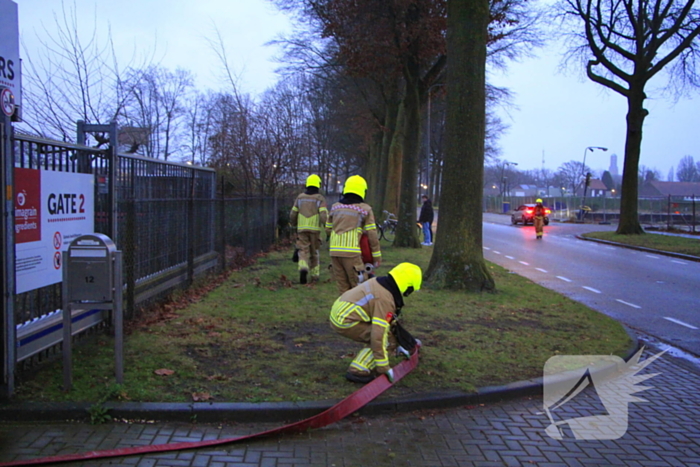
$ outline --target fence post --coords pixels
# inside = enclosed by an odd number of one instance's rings
[[[0,320],[1,341],[0,352],[3,375],[2,373],[0,396],[10,398],[14,392],[15,382],[14,378],[16,359],[15,343],[16,339],[14,302],[15,278],[14,227],[14,189],[13,191],[14,177],[13,129],[10,118],[0,112],[0,171],[3,187],[3,199],[1,213],[2,236],[3,240],[0,246],[0,254],[2,261],[0,275],[2,282],[2,316]]]
[[[692,198],[692,232],[694,235],[695,231],[696,213],[695,196],[693,193]]]
[[[194,283],[194,249],[195,251],[194,242],[195,242],[194,235],[195,230],[194,227],[195,222],[194,213],[195,180],[196,172],[192,167],[191,172],[191,186],[190,195],[188,201],[188,212],[187,219],[188,217],[187,234],[187,285],[190,286]]]
[[[667,195],[667,231],[670,231],[671,221],[671,194]]]
[[[220,250],[220,269],[223,273],[227,266],[226,261],[226,240],[225,233],[226,235],[225,222],[225,198],[224,194],[225,182],[223,175],[222,174],[221,181],[221,188],[219,202],[219,216]]]
[[[124,243],[124,260],[125,278],[127,286],[126,297],[126,310],[125,317],[128,319],[134,317],[135,311],[135,287],[136,275],[135,271],[136,253],[136,211],[136,200],[132,199],[126,202],[125,236]]]

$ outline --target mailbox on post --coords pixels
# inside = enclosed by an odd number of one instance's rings
[[[63,254],[63,348],[64,370],[64,390],[70,390],[72,386],[72,309],[83,308],[102,310],[111,310],[115,336],[115,371],[117,383],[123,383],[123,357],[122,258],[121,251],[117,250],[114,242],[104,234],[94,233],[80,236],[74,239]]]
[[[67,263],[68,281],[69,301],[82,301],[109,302],[113,301],[114,289],[114,281],[113,254],[117,251],[116,246],[110,238],[102,234],[90,234],[77,237],[68,247]]]

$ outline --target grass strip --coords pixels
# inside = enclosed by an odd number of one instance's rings
[[[97,402],[105,399],[156,402],[224,401],[229,402],[289,401],[335,399],[347,396],[358,387],[344,379],[345,370],[361,345],[336,335],[329,327],[328,316],[332,304],[337,297],[336,286],[329,279],[327,250],[322,253],[323,263],[321,281],[305,285],[298,284],[298,273],[287,248],[262,255],[254,265],[232,272],[205,294],[181,294],[172,302],[144,314],[138,322],[131,324],[125,343],[125,385],[115,386],[113,376],[114,360],[112,339],[105,335],[97,336],[74,348],[74,389],[69,393],[61,392],[62,368],[60,357],[18,383],[16,400]],[[419,367],[393,389],[390,397],[433,391],[450,390],[472,391],[478,387],[501,384],[541,376],[545,361],[553,355],[622,354],[631,343],[622,326],[610,318],[495,265],[488,264],[499,288],[495,293],[470,294],[425,288],[409,297],[402,314],[403,324],[424,343]],[[402,261],[412,261],[426,270],[432,249],[410,250],[383,245],[383,262],[378,272],[381,276]]]
[[[656,234],[632,235],[619,235],[614,232],[608,231],[584,233],[582,237],[594,238],[618,243],[626,245],[642,247],[678,253],[700,257],[700,237],[696,238],[681,237],[672,235]]]

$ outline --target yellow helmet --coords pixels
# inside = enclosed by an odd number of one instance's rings
[[[320,188],[321,184],[321,179],[318,175],[314,174],[312,174],[307,177],[306,182],[306,187],[315,187]]]
[[[543,202],[541,198],[540,200],[539,197],[536,201],[536,203],[542,203]]]
[[[363,198],[365,197],[366,192],[367,188],[367,184],[364,178],[358,175],[353,175],[346,180],[344,187],[343,194],[353,193]]]
[[[407,296],[415,290],[420,290],[422,282],[422,272],[419,266],[411,263],[404,262],[393,268],[389,273],[396,283],[399,288],[400,293],[405,296]]]

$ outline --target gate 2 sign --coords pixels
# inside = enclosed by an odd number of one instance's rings
[[[61,254],[74,238],[94,232],[94,176],[90,174],[83,174],[15,168],[15,213],[16,293],[21,293],[63,281],[62,280]]]

